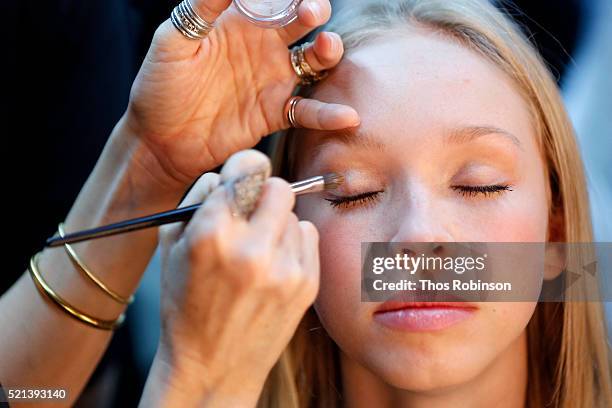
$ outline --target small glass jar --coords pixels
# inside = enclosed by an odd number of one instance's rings
[[[234,3],[238,10],[251,22],[259,26],[267,28],[278,28],[288,24],[297,18],[297,9],[302,0],[234,0]]]

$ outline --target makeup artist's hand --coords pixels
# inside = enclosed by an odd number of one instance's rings
[[[330,0],[304,0],[299,8],[298,19],[281,29],[264,29],[248,22],[231,4],[231,0],[192,0],[192,4],[199,15],[208,21],[217,20],[216,26],[204,40],[187,40],[167,19],[156,31],[150,48],[132,88],[128,109],[121,122],[127,132],[141,138],[151,155],[145,164],[160,182],[176,182],[183,188],[204,172],[221,164],[234,152],[253,146],[264,136],[289,126],[283,113],[284,105],[299,81],[290,64],[288,46],[328,20],[331,13]],[[339,129],[357,125],[359,117],[351,107],[308,100],[301,101],[296,109],[297,121],[305,127],[328,129]],[[316,71],[335,67],[344,52],[341,37],[332,33],[324,32],[319,34],[314,43],[306,52],[306,59]]]
[[[196,204],[209,196],[187,226],[171,225],[162,228],[162,331],[159,348],[143,398],[145,407],[152,401],[157,405],[196,406],[206,400],[205,406],[254,406],[269,372],[288,343],[305,311],[315,299],[319,282],[318,234],[311,222],[299,221],[292,211],[295,198],[288,183],[278,178],[267,179],[258,205],[249,220],[232,216],[224,186],[216,187],[221,180],[249,173],[248,169],[269,165],[268,158],[253,150],[237,153],[228,160],[220,175],[208,173],[200,178],[182,205]]]

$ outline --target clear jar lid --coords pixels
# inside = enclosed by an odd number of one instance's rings
[[[297,18],[297,9],[302,0],[233,0],[236,7],[248,20],[257,25],[268,28],[276,28],[284,26],[288,24]]]

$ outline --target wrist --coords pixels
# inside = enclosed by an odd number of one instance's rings
[[[164,183],[162,173],[147,163],[148,151],[120,120],[113,131],[97,163],[64,221],[65,231],[70,232],[91,228],[176,208],[187,187]],[[101,281],[118,293],[126,297],[134,292],[157,244],[158,230],[150,228],[144,230],[97,240],[86,241],[78,245],[78,254]],[[86,280],[76,279],[74,265],[62,251],[46,250],[41,258],[41,270],[56,271],[49,276],[49,284],[61,293],[72,293],[67,298],[81,309],[91,311],[92,315],[105,319],[116,318],[126,307],[107,296],[101,296],[100,291]]]
[[[265,381],[255,381],[254,376],[245,376],[241,378],[229,369],[222,373],[215,373],[202,365],[187,359],[178,359],[171,356],[164,348],[160,346],[154,360],[145,389],[142,402],[146,401],[147,406],[151,404],[162,406],[189,406],[224,407],[228,406],[255,407]]]
[[[134,128],[130,126],[128,118],[125,114],[118,122],[112,132],[107,147],[111,155],[124,163],[125,171],[128,176],[131,193],[141,202],[140,200],[169,201],[176,205],[190,185],[193,180],[180,180],[170,175],[159,160],[157,155],[146,144]]]

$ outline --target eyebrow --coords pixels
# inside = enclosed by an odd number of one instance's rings
[[[386,145],[373,135],[358,128],[351,128],[334,131],[325,132],[319,143],[315,149],[314,155],[317,155],[325,145],[334,142],[339,142],[346,145],[364,149],[371,149],[381,151],[385,149]],[[464,144],[485,136],[499,136],[509,141],[522,150],[522,146],[520,140],[513,134],[503,129],[497,127],[485,125],[471,125],[453,128],[446,132],[443,137],[445,144]]]
[[[470,142],[484,136],[500,136],[511,142],[519,148],[522,149],[522,145],[517,137],[508,131],[492,126],[467,126],[453,129],[445,136],[445,142],[459,144]]]
[[[364,149],[373,149],[379,151],[385,151],[385,144],[373,135],[358,128],[350,128],[324,132],[318,143],[314,148],[312,157],[317,157],[326,145],[337,142],[349,146]]]

